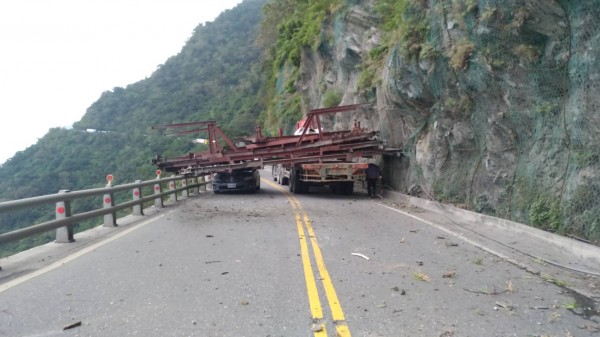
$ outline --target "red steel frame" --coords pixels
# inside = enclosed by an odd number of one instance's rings
[[[381,141],[375,139],[379,132],[362,130],[359,125],[355,124],[354,130],[330,132],[323,132],[320,120],[321,115],[342,112],[355,111],[361,104],[312,110],[306,118],[304,132],[297,136],[263,137],[260,127],[256,127],[256,134],[247,145],[238,146],[220,130],[215,121],[196,122],[154,126],[153,129],[161,129],[200,126],[201,128],[174,133],[168,135],[178,135],[202,132],[208,132],[209,150],[204,152],[190,153],[185,156],[173,158],[162,158],[157,156],[153,162],[160,168],[166,171],[180,174],[207,173],[228,170],[243,167],[260,167],[266,164],[278,164],[283,163],[292,164],[296,162],[318,162],[334,160],[350,161],[354,158],[363,157],[369,157],[389,151],[384,149]],[[317,133],[307,133],[308,128],[316,125]],[[228,147],[221,146],[219,139],[224,141]]]

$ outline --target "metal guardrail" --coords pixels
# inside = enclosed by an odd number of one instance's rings
[[[189,189],[198,188],[198,193],[201,187],[210,183],[203,181],[204,177],[189,177],[177,176],[166,178],[143,181],[115,186],[110,186],[112,178],[110,175],[109,184],[104,188],[100,188],[75,191],[62,190],[55,194],[10,201],[0,203],[0,214],[17,210],[42,206],[55,203],[56,219],[24,228],[0,234],[0,244],[12,242],[53,230],[56,230],[56,242],[74,242],[73,225],[82,221],[104,216],[104,227],[116,227],[116,212],[123,209],[132,208],[134,215],[143,215],[144,202],[155,201],[154,207],[164,207],[163,197],[169,196],[172,201],[177,201],[178,192],[182,192],[182,197],[189,197]],[[70,201],[93,196],[103,196],[103,203],[102,208],[78,214],[71,214]],[[132,190],[132,200],[114,205],[114,193]],[[142,196],[142,187],[154,185],[154,191],[152,195]],[[169,189],[163,192],[161,183],[168,183]],[[176,187],[178,180],[181,187]]]

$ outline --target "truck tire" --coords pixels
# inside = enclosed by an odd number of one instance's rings
[[[292,169],[290,173],[290,191],[296,194],[300,194],[305,193],[305,187],[303,181],[300,180],[300,175],[297,169]]]
[[[349,181],[344,184],[344,194],[347,195],[352,195],[354,191],[354,183],[353,181]]]
[[[345,195],[346,193],[345,188],[346,190],[346,182],[336,182],[334,186],[334,192],[339,195]]]

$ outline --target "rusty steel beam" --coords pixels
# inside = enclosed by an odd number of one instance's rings
[[[184,134],[202,131],[207,131],[209,135],[209,151],[205,152],[191,153],[185,156],[172,158],[159,158],[154,163],[167,172],[186,172],[190,170],[197,172],[215,172],[215,171],[265,163],[270,164],[306,162],[320,162],[324,160],[344,160],[348,161],[361,157],[371,157],[385,152],[381,141],[375,139],[379,132],[365,132],[358,125],[353,130],[330,132],[321,132],[320,115],[329,113],[353,111],[366,104],[355,104],[344,106],[311,110],[307,117],[303,134],[296,136],[266,137],[262,136],[260,128],[256,127],[256,135],[253,140],[245,139],[252,142],[238,148],[216,125],[215,121],[185,123],[156,126],[152,128],[167,128],[197,126],[201,125],[207,128],[184,131],[177,134]],[[307,134],[306,130],[315,123],[320,132],[315,134]],[[219,137],[230,147],[224,149],[218,142]]]
[[[180,166],[176,163],[189,163],[193,162],[196,165],[205,165],[221,163],[229,163],[254,159],[259,158],[266,160],[273,158],[285,158],[291,156],[302,156],[311,155],[317,153],[324,154],[324,153],[337,151],[346,152],[356,149],[372,148],[378,149],[380,145],[379,141],[369,139],[364,136],[354,135],[353,136],[336,139],[330,139],[301,146],[290,146],[282,148],[271,148],[257,149],[250,151],[241,151],[223,154],[197,153],[192,156],[179,157],[165,160],[163,167],[166,167],[168,163],[174,166]],[[366,134],[368,137],[372,134]]]
[[[361,106],[366,106],[370,104],[355,104],[353,105],[349,105],[341,106],[326,108],[314,109],[310,111],[307,115],[307,119],[304,123],[304,129],[297,142],[297,146],[303,141],[307,131],[309,127],[311,127],[315,123],[317,124],[316,128],[317,127],[319,139],[323,139],[320,117],[321,115],[339,112],[345,112],[357,110],[356,109]]]

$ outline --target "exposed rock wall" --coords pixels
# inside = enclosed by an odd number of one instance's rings
[[[380,42],[381,34],[376,28],[379,19],[373,10],[373,1],[360,1],[346,13],[329,23],[331,39],[315,52],[305,52],[302,59],[300,88],[307,108],[319,106],[327,90],[341,90],[341,105],[371,100],[377,108],[358,116],[364,124],[378,129],[389,145],[403,147],[403,158],[386,158],[384,168],[388,185],[397,190],[449,202],[464,204],[474,210],[543,227],[600,239],[600,183],[598,177],[600,166],[600,65],[600,3],[592,0],[430,0],[412,11],[421,11],[429,27],[428,38],[422,42],[418,58],[403,51],[402,41],[391,50],[379,75],[381,80],[373,96],[358,93],[357,86],[361,66],[370,50]],[[347,127],[351,120],[331,121],[340,127]]]
[[[328,92],[335,91],[340,95],[340,105],[363,103],[362,99],[357,93],[357,83],[361,73],[360,68],[364,59],[371,49],[379,43],[381,34],[374,24],[379,20],[372,10],[373,0],[351,7],[343,16],[338,16],[326,25],[329,30],[326,35],[329,39],[322,42],[317,52],[305,51],[302,56],[301,73],[297,86],[305,99],[304,103],[305,111],[322,106],[323,98]],[[332,129],[348,129],[356,119],[360,120],[362,125],[375,129],[378,128],[378,112],[371,110],[357,116],[336,116],[337,120],[327,121]]]

